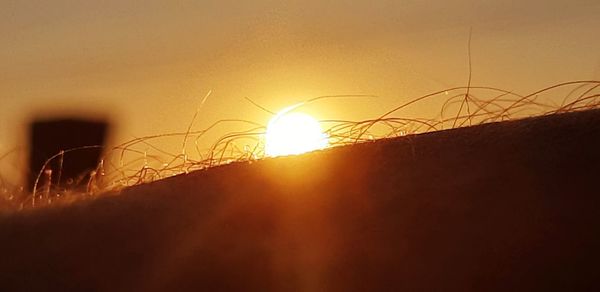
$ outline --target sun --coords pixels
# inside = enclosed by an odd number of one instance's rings
[[[294,155],[325,148],[328,144],[328,136],[323,132],[319,122],[314,118],[307,114],[296,112],[290,112],[290,108],[283,110],[272,118],[268,124],[265,136],[265,154],[270,157],[289,155]]]

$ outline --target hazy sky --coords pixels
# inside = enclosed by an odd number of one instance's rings
[[[315,105],[312,111],[321,118],[344,117],[358,119],[371,117],[414,96],[466,83],[468,73],[467,40],[472,27],[473,85],[488,85],[525,92],[558,82],[577,79],[600,79],[600,0],[553,1],[377,1],[20,1],[2,0],[0,5],[0,152],[24,144],[24,122],[33,115],[44,116],[67,110],[80,115],[110,115],[116,123],[115,141],[127,140],[135,136],[185,130],[200,100],[210,89],[214,92],[202,109],[198,127],[221,118],[243,118],[265,123],[268,116],[244,100],[246,96],[274,110],[314,96],[333,94],[372,94],[382,96],[377,99]]]

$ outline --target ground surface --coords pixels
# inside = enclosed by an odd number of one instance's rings
[[[0,219],[0,286],[3,291],[210,291],[220,290],[343,291],[496,291],[599,290],[600,234],[600,110],[437,132],[339,148],[296,157],[269,159],[251,164],[234,164],[127,189],[120,195],[60,208],[26,212]]]

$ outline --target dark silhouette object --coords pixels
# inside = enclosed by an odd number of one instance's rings
[[[22,212],[0,220],[0,289],[4,291],[600,291],[599,271],[600,255],[600,193],[598,187],[600,156],[600,110],[595,110],[463,128],[366,143],[296,156],[233,164],[179,176],[123,190],[119,196],[108,196],[67,206]]]
[[[107,135],[108,125],[105,121],[89,121],[74,119],[56,119],[52,120],[42,120],[34,121],[30,127],[30,170],[28,186],[32,189],[39,174],[47,160],[62,151],[69,151],[60,155],[48,163],[44,170],[52,170],[51,179],[52,185],[61,188],[77,189],[85,186],[89,173],[97,167]],[[87,146],[99,146],[70,151],[69,150]],[[47,176],[41,178],[48,180]]]

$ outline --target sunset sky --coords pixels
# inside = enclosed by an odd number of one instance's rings
[[[243,99],[247,97],[268,108],[276,110],[312,97],[337,94],[372,94],[378,98],[321,103],[306,109],[319,118],[363,119],[373,117],[398,104],[419,95],[450,87],[466,85],[468,74],[468,37],[472,28],[473,85],[488,85],[524,93],[562,81],[600,78],[600,2],[596,0],[545,1],[330,1],[20,1],[0,1],[0,152],[25,146],[25,123],[33,116],[47,116],[68,112],[81,116],[109,116],[115,125],[114,142],[152,134],[185,131],[201,99],[212,89],[212,94],[202,108],[196,126],[200,128],[222,118],[243,118],[266,124],[270,116]],[[413,108],[426,114],[427,108]]]

